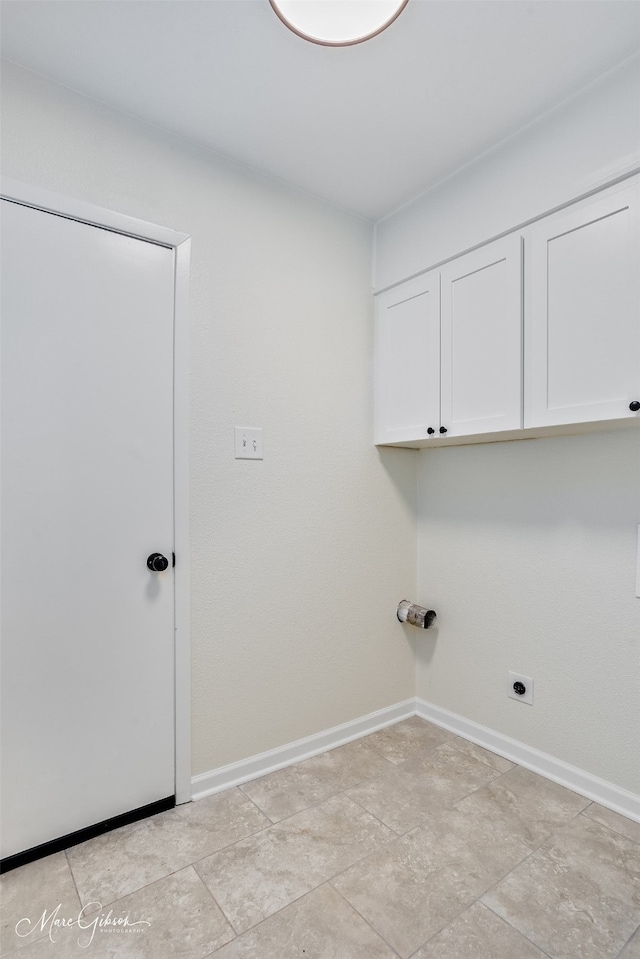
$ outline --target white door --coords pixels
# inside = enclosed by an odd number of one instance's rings
[[[441,281],[442,395],[441,420],[447,436],[460,436],[522,428],[522,241],[520,235],[511,235],[454,260],[442,268]]]
[[[527,253],[526,356],[525,426],[564,424],[638,416],[629,406],[640,399],[640,231],[639,187],[637,182],[620,185],[545,219],[532,229]]]
[[[440,415],[440,304],[439,272],[434,272],[406,282],[377,296],[376,309],[376,443],[380,444],[424,439],[437,432]]]
[[[172,249],[2,200],[2,858],[174,794],[174,694],[173,535],[173,318],[174,254]],[[151,572],[146,558],[156,551],[170,560],[166,572]]]

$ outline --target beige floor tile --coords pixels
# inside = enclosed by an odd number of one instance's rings
[[[416,952],[412,959],[546,959],[543,953],[514,929],[480,903],[475,903],[434,937],[423,947]]]
[[[515,767],[515,764],[501,756],[465,739],[458,737],[451,743],[458,749],[463,751],[473,758],[491,767],[500,773],[503,773]]]
[[[81,926],[76,925],[55,934],[54,941],[41,940],[19,953],[22,959],[163,959],[204,959],[219,947],[233,939],[234,933],[208,891],[191,866],[144,888],[118,901],[94,916],[88,916]]]
[[[395,959],[395,954],[331,886],[324,885],[316,889],[216,952],[215,959]]]
[[[595,803],[591,803],[584,811],[584,815],[610,828],[629,839],[640,844],[640,823],[635,822],[624,816],[618,814],[607,808]]]
[[[349,791],[348,795],[401,835],[414,828],[430,816],[433,810],[437,810],[453,803],[485,785],[500,774],[485,764],[477,761],[449,744],[443,744],[421,757],[411,759]]]
[[[136,890],[269,825],[269,820],[236,788],[208,798],[178,806],[156,816],[120,828],[67,850],[69,862],[83,904],[93,899],[106,905]]]
[[[516,837],[532,849],[537,848],[558,827],[567,823],[581,812],[590,803],[587,799],[521,767],[516,768],[455,804],[455,808],[475,821],[490,821],[494,826],[497,839],[506,834]]]
[[[417,757],[443,743],[456,741],[458,737],[446,730],[418,717],[414,717],[388,727],[368,736],[365,741],[371,745],[389,761],[395,764],[403,762],[408,759]]]
[[[237,932],[244,931],[287,905],[392,838],[393,833],[344,795],[340,795],[299,814],[196,864],[196,869],[217,900]]]
[[[490,824],[484,824],[480,829],[455,810],[448,809],[433,815],[429,822],[375,852],[334,879],[332,883],[385,940],[405,959],[471,904],[481,894],[529,854],[528,848],[515,839],[496,843]]]
[[[338,792],[353,786],[389,768],[390,764],[369,742],[368,738],[349,743],[292,766],[287,767],[245,784],[241,788],[262,811],[275,823],[328,798]]]
[[[633,937],[620,954],[619,959],[640,959],[640,928]]]
[[[23,948],[34,940],[47,935],[48,925],[42,928],[42,916],[46,912],[45,921],[59,907],[54,918],[77,918],[81,907],[65,853],[60,852],[8,872],[0,878],[0,909],[1,915],[0,952],[3,956],[12,951]],[[16,932],[16,922],[21,924]]]
[[[483,897],[483,901],[544,951],[560,959],[614,959],[640,922],[640,848],[620,835],[584,816],[579,816],[560,829],[523,863]]]
[[[2,959],[192,959],[395,959],[587,959],[640,959],[640,825],[416,717],[250,784],[128,826],[5,875],[0,881],[3,926],[0,947]],[[77,928],[53,930],[54,943],[48,938],[48,926],[21,940],[12,930],[18,918],[39,919],[60,904],[59,917],[76,920],[81,907],[74,879],[83,902],[97,899],[105,914],[150,922],[145,932],[97,932],[89,950],[80,947]]]

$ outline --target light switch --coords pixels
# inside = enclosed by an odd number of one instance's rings
[[[235,437],[235,459],[252,459],[263,460],[263,451],[262,428],[235,427],[234,433]]]

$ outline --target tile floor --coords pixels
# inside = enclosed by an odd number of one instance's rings
[[[640,959],[640,826],[416,717],[354,742],[239,787],[123,828],[6,874],[1,881],[1,955],[30,959],[113,959],[429,959]],[[76,919],[84,906],[83,924],[64,925],[64,920]]]

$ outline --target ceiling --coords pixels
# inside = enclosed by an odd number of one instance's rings
[[[1,6],[3,56],[96,99],[367,218],[379,220],[640,49],[640,2],[629,0],[411,0],[401,16],[380,36],[354,47],[331,48],[308,43],[286,29],[265,0],[4,0]]]

